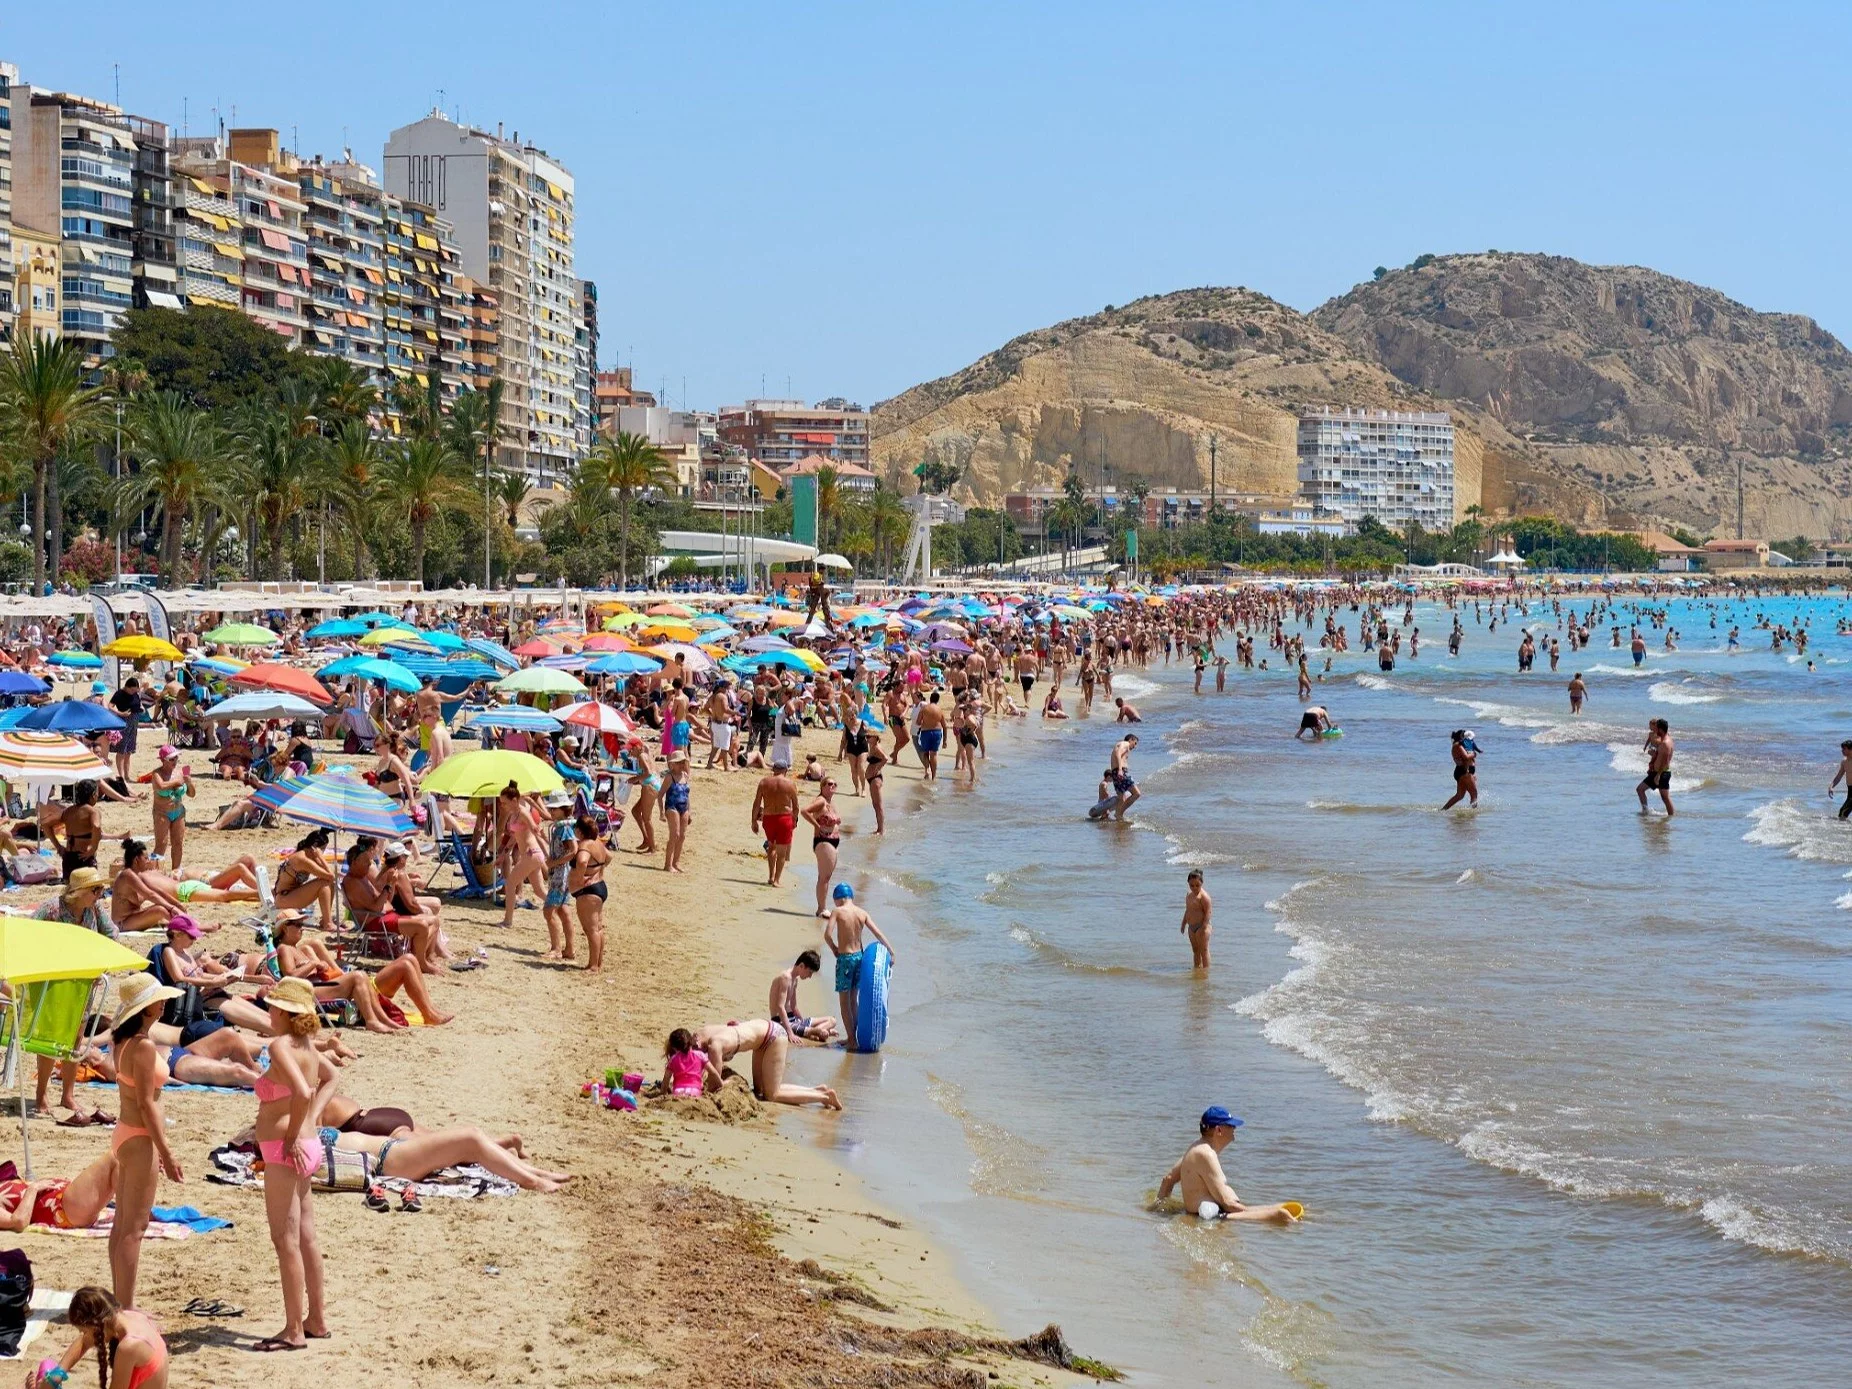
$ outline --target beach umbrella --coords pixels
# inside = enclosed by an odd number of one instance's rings
[[[102,655],[133,660],[154,660],[177,661],[184,659],[184,653],[170,642],[157,637],[139,634],[133,634],[120,637],[101,648]]]
[[[470,717],[471,728],[510,729],[551,733],[559,731],[561,727],[560,719],[551,713],[526,706],[514,705],[493,707]]]
[[[817,556],[813,562],[815,566],[847,570],[853,569],[853,563],[839,554],[831,553],[825,553]]]
[[[539,667],[577,672],[584,669],[590,659],[580,652],[542,658],[534,663]]]
[[[438,629],[421,633],[424,644],[444,652],[453,652],[465,649],[464,639],[459,635],[448,630]]]
[[[97,704],[67,699],[31,709],[12,726],[21,728],[54,731],[73,734],[122,729],[126,727],[125,721],[109,709]]]
[[[484,660],[471,655],[444,657],[431,653],[395,650],[389,659],[389,663],[402,668],[421,678],[428,677],[439,680],[459,678],[469,681],[493,678],[498,674],[496,668]]]
[[[234,658],[221,657],[191,656],[185,661],[186,665],[226,676],[234,675],[251,664]]]
[[[101,779],[111,774],[110,768],[85,745],[65,734],[46,730],[11,729],[0,733],[0,780],[58,785],[69,785],[86,780]]]
[[[456,798],[472,798],[496,795],[512,781],[521,792],[541,794],[564,789],[564,781],[555,769],[530,754],[506,750],[486,749],[453,754],[427,775],[421,784],[424,792]]]
[[[634,726],[616,708],[598,701],[589,701],[576,704],[560,712],[564,723],[602,733],[628,734],[634,731]]]
[[[650,620],[642,614],[627,611],[606,618],[602,624],[603,629],[608,632],[627,630],[644,625]]]
[[[534,638],[514,648],[514,655],[525,658],[540,658],[561,654],[562,646],[545,638]]]
[[[415,824],[399,804],[349,772],[341,769],[310,778],[305,786],[280,804],[281,815],[305,823],[386,839],[400,839],[415,832]]]
[[[692,610],[680,604],[669,602],[656,605],[647,609],[647,614],[652,617],[670,617],[686,619],[693,617]]]
[[[316,675],[323,678],[356,678],[369,682],[382,682],[390,689],[405,693],[416,693],[422,685],[418,676],[396,662],[376,657],[356,654],[340,659],[320,669]]]
[[[274,813],[279,811],[283,803],[309,784],[309,777],[305,776],[287,776],[261,786],[252,795],[253,802],[265,810]]]
[[[297,695],[313,703],[327,705],[334,703],[332,695],[309,673],[298,668],[276,663],[259,663],[243,668],[230,677],[232,683],[280,691]]]
[[[277,643],[279,638],[275,632],[255,624],[234,622],[223,624],[204,634],[202,639],[216,644],[238,647],[268,646]]]
[[[546,667],[531,667],[513,673],[496,682],[495,689],[511,693],[585,693],[585,687],[580,681],[567,672]]]
[[[359,638],[357,644],[362,647],[379,647],[391,645],[406,645],[415,648],[432,649],[419,632],[412,628],[402,626],[380,626]]]
[[[929,649],[937,652],[953,654],[969,654],[973,652],[974,648],[964,641],[953,639],[947,639],[932,643]]]
[[[319,720],[325,716],[324,711],[301,697],[284,692],[268,690],[254,690],[232,696],[214,705],[202,715],[208,720],[258,719]]]
[[[634,644],[628,639],[617,634],[600,632],[589,636],[583,644],[583,650],[590,653],[611,652],[626,652],[634,649]]]
[[[705,624],[698,622],[694,626],[699,632],[701,641],[709,643],[729,641],[739,636],[739,632],[730,625],[723,622]]]
[[[806,623],[806,619],[800,614],[788,611],[774,611],[768,614],[766,620],[770,626],[783,628],[796,627],[803,627]]]
[[[598,675],[630,675],[652,673],[663,668],[663,661],[637,652],[615,652],[600,656],[588,662],[585,668],[586,673]]]
[[[465,646],[494,664],[505,669],[514,670],[520,667],[521,661],[504,646],[486,638],[473,637],[466,639]]]
[[[667,663],[672,662],[676,654],[682,656],[686,670],[692,673],[700,673],[712,668],[715,661],[698,647],[681,643],[669,642],[646,648],[646,653],[657,657]]]
[[[666,621],[653,621],[638,630],[639,635],[647,638],[688,643],[696,642],[698,634],[695,629],[686,622]]]
[[[791,644],[783,638],[771,633],[767,633],[750,638],[741,645],[744,652],[759,652],[778,651],[791,649]]]
[[[361,623],[369,628],[383,625],[405,625],[404,620],[396,615],[376,610],[359,615],[349,620]]]
[[[71,668],[99,668],[102,664],[101,658],[89,652],[80,650],[65,650],[54,653],[46,659],[49,664]]]
[[[808,672],[823,668],[823,663],[811,653],[792,648],[756,653],[741,653],[728,657],[720,663],[723,668],[740,674],[750,674],[767,667],[776,667]]]
[[[0,917],[0,977],[14,985],[60,980],[94,978],[107,973],[132,971],[149,967],[147,958],[88,928],[70,923],[38,920],[29,916]]]
[[[855,628],[867,629],[885,626],[888,620],[888,616],[885,612],[875,611],[862,614],[849,620],[848,625]]]
[[[363,635],[370,630],[368,624],[356,619],[332,619],[318,624],[308,630],[306,636],[311,640],[357,637]]]

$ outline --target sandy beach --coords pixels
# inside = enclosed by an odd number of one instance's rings
[[[234,1229],[144,1246],[140,1303],[164,1322],[178,1384],[320,1385],[332,1376],[386,1374],[396,1383],[1040,1385],[1083,1381],[985,1345],[1003,1334],[958,1284],[947,1250],[873,1202],[834,1164],[780,1136],[756,1102],[739,1095],[752,1117],[726,1123],[710,1101],[625,1113],[601,1109],[579,1089],[610,1066],[660,1076],[662,1040],[671,1027],[762,1014],[771,976],[820,934],[793,891],[812,871],[801,856],[783,891],[771,891],[747,814],[757,773],[696,772],[687,877],[662,874],[659,858],[623,853],[612,867],[604,976],[548,961],[540,911],[520,911],[513,931],[500,929],[498,909],[445,899],[446,932],[458,958],[486,946],[489,968],[433,981],[434,1002],[456,1021],[391,1036],[346,1033],[360,1057],[344,1070],[341,1090],[363,1104],[406,1107],[422,1128],[464,1123],[522,1135],[530,1156],[575,1178],[563,1194],[426,1200],[422,1213],[368,1211],[357,1194],[318,1194],[315,1211],[327,1272],[333,1338],[300,1352],[255,1356],[246,1347],[283,1323],[276,1268],[259,1192],[205,1182],[207,1153],[253,1121],[257,1105],[250,1095],[168,1091],[165,1109],[186,1182],[163,1184],[157,1199],[233,1220]],[[300,829],[214,833],[202,828],[236,798],[233,785],[206,777],[207,753],[188,753],[200,793],[190,804],[186,865],[213,869],[246,852],[269,864]],[[109,1282],[104,1242],[33,1231],[21,1238],[44,1288]],[[39,1175],[70,1175],[104,1149],[109,1132],[33,1121],[33,1155]],[[203,907],[201,918],[228,924],[201,944],[215,953],[251,947],[236,905]],[[108,832],[148,837],[147,798],[106,810]],[[244,1309],[242,1317],[203,1319],[181,1313],[193,1298],[219,1299]],[[27,911],[56,889],[10,892],[7,904]],[[820,983],[809,984],[805,1006],[834,1011]],[[68,1341],[60,1325],[34,1347],[35,1358]],[[84,1102],[115,1110],[113,1090],[88,1088]],[[812,749],[833,753],[835,735],[810,734]],[[834,1116],[811,1109],[801,1122],[830,1125]],[[864,803],[848,800],[851,823],[867,817]],[[120,854],[105,845],[105,872]]]

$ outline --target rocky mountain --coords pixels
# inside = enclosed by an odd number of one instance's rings
[[[1301,409],[1325,404],[1452,411],[1458,427],[1457,507],[1480,503],[1492,512],[1552,513],[1583,523],[1674,524],[1734,534],[1737,467],[1744,473],[1746,531],[1760,535],[1852,533],[1852,354],[1808,318],[1754,312],[1716,292],[1641,269],[1590,267],[1564,258],[1496,253],[1421,259],[1303,315],[1247,288],[1206,288],[1150,297],[1020,336],[956,374],[917,387],[875,407],[876,464],[895,480],[928,453],[964,466],[963,498],[983,502],[1026,486],[1055,485],[1075,466],[1090,483],[1144,478],[1155,490],[1205,488],[1215,436],[1218,488],[1280,500],[1295,492],[1294,422]]]

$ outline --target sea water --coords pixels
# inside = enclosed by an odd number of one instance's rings
[[[1124,825],[1084,819],[1116,732],[1108,715],[994,725],[975,786],[943,774],[934,788],[889,779],[889,837],[846,840],[843,871],[897,947],[889,1046],[876,1058],[802,1052],[794,1076],[842,1085],[849,1109],[837,1124],[794,1123],[946,1242],[970,1283],[1016,1331],[1058,1320],[1076,1345],[1148,1384],[1821,1384],[1843,1382],[1852,1345],[1852,882],[1852,833],[1826,789],[1852,721],[1852,639],[1836,637],[1833,599],[1672,603],[1677,652],[1652,630],[1643,667],[1606,642],[1517,674],[1519,628],[1565,638],[1546,603],[1488,633],[1467,608],[1463,654],[1446,656],[1447,612],[1421,604],[1422,654],[1383,676],[1367,652],[1339,657],[1316,691],[1346,736],[1300,743],[1291,673],[1230,672],[1228,692],[1192,694],[1187,664],[1122,674],[1116,686],[1141,708],[1140,801]],[[1244,1201],[1302,1200],[1308,1217],[1295,1228],[1204,1223],[1150,1207],[1153,1190],[1214,1102],[1247,1120],[1223,1159]],[[1655,716],[1673,724],[1676,819],[1638,812],[1645,726]],[[1196,977],[1178,926],[1188,868],[1202,867],[1215,901],[1214,970]],[[1451,789],[1448,730],[1464,725],[1482,746],[1479,811],[1439,812]],[[1814,670],[1752,626],[1810,617]],[[1571,718],[1564,687],[1578,669],[1591,689],[1584,713]]]

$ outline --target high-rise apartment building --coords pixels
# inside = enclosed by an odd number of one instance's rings
[[[1455,523],[1454,428],[1447,413],[1403,412],[1329,407],[1300,415],[1297,431],[1298,474],[1301,496],[1318,510],[1338,514],[1352,530],[1366,515],[1397,531],[1412,521],[1429,531],[1449,529]]]
[[[110,337],[121,314],[135,303],[135,227],[134,206],[136,143],[129,120],[117,106],[76,95],[9,83],[12,132],[12,222],[60,236],[63,278],[60,309],[62,336],[78,341],[93,366],[113,353]]]
[[[594,396],[598,339],[597,287],[593,281],[578,280],[578,306],[575,318],[573,429],[577,457],[584,458],[590,453],[597,416]]]
[[[239,257],[237,308],[293,345],[301,345],[310,319],[306,311],[312,290],[304,222],[307,209],[295,176],[279,167],[275,131],[233,130],[226,139],[216,136],[175,139],[170,152],[173,178],[191,183],[194,193],[210,205],[210,215],[199,219],[225,238],[213,245],[215,254],[227,262]],[[183,193],[181,226],[194,221],[194,200]],[[218,209],[230,204],[229,216]]]
[[[319,158],[296,164],[296,180],[305,209],[304,228],[309,264],[310,288],[303,345],[309,351],[345,359],[364,372],[376,386],[385,380],[383,293],[385,283],[382,249],[383,193],[370,169],[352,163],[326,164]]]
[[[132,170],[132,235],[135,307],[182,308],[179,292],[179,263],[174,221],[174,196],[169,165],[168,128],[164,123],[130,115],[127,121],[136,146]]]
[[[721,441],[743,450],[749,458],[779,472],[812,455],[869,470],[870,414],[846,402],[831,399],[809,407],[799,400],[749,400],[743,405],[721,407],[716,425]]]
[[[576,430],[578,334],[583,308],[579,282],[573,272],[574,184],[569,172],[537,146],[461,125],[437,112],[391,133],[385,148],[385,184],[393,194],[428,205],[453,224],[463,274],[492,291],[499,310],[498,373],[504,384],[501,462],[543,485],[569,476],[580,456]]]
[[[620,366],[608,371],[595,373],[593,383],[594,430],[602,434],[615,435],[619,430],[619,413],[624,407],[657,405],[654,393],[637,389],[634,382],[634,367]]]
[[[17,69],[12,64],[0,63],[0,347],[10,341],[16,316],[16,263],[12,235],[12,90],[18,79]]]

